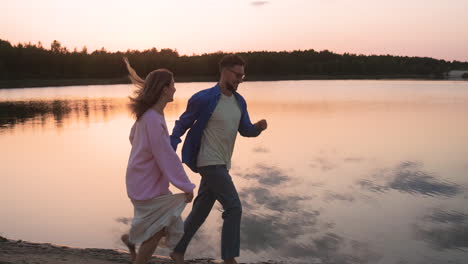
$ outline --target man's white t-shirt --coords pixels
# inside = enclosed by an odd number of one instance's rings
[[[200,149],[197,161],[197,167],[213,165],[220,165],[225,164],[228,170],[231,168],[231,159],[233,151],[241,116],[241,111],[234,95],[228,96],[221,93],[221,96],[216,107],[203,132]]]

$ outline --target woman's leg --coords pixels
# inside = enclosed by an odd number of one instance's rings
[[[134,264],[146,264],[149,260],[156,249],[157,246],[160,240],[165,234],[165,229],[163,229],[155,234],[154,236],[144,242],[143,242],[139,248],[138,253],[134,262]]]

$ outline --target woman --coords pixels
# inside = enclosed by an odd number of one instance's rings
[[[186,204],[193,200],[193,190],[195,186],[188,178],[177,155],[171,146],[164,116],[164,109],[167,103],[173,101],[173,97],[176,90],[174,84],[173,74],[165,69],[158,69],[148,74],[145,80],[141,79],[129,64],[128,60],[124,58],[131,80],[137,88],[134,97],[130,97],[132,113],[136,116],[136,121],[131,130],[130,139],[132,146],[126,174],[126,181],[127,193],[134,207],[134,216],[129,234],[122,235],[122,240],[128,247],[135,264],[147,263],[161,240],[164,236],[166,246],[170,247],[175,245],[183,234],[183,224],[180,216]],[[172,195],[169,189],[169,182],[186,194]],[[137,254],[135,248],[135,244],[141,244]]]

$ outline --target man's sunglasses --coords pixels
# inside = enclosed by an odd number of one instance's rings
[[[237,79],[241,79],[244,80],[245,78],[245,74],[241,73],[239,73],[231,69],[227,68],[227,70],[235,74],[235,75]]]

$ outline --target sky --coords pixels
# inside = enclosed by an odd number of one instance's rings
[[[244,0],[124,0],[0,0],[0,38],[14,44],[40,41],[47,48],[53,40],[57,40],[70,50],[86,46],[89,52],[103,47],[109,51],[143,50],[154,47],[158,49],[166,48],[175,49],[182,55],[200,54],[221,51],[227,52],[258,51],[327,50],[338,53],[342,53],[432,57],[438,59],[468,61],[468,0],[272,0],[266,1]]]

